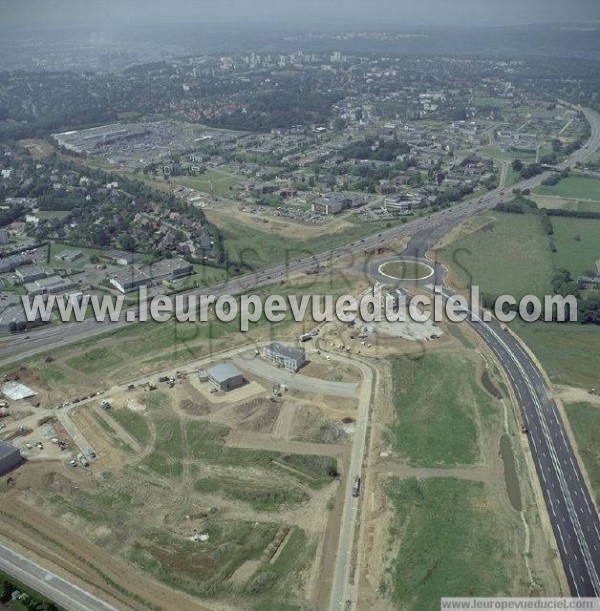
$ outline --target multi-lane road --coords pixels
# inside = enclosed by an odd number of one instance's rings
[[[495,353],[506,370],[528,426],[531,450],[571,591],[574,596],[600,596],[600,529],[597,515],[568,439],[558,410],[546,381],[534,361],[511,334],[502,330],[497,323],[475,320],[472,325]],[[494,206],[504,198],[502,189],[498,188],[476,200],[472,200],[407,224],[388,229],[375,236],[316,255],[295,259],[267,270],[238,277],[201,291],[189,291],[199,295],[213,295],[234,294],[271,283],[277,278],[305,272],[340,258],[376,248],[404,236],[412,236],[406,251],[407,255],[422,256],[450,229],[482,210]],[[18,336],[5,341],[0,347],[0,366],[16,362],[31,356],[112,331],[128,324],[125,312],[120,321],[114,323],[91,320],[41,329],[28,338]],[[588,142],[559,167],[566,167],[584,161],[600,148],[600,116],[592,110],[582,109],[591,127],[591,136]],[[513,185],[521,189],[536,188],[548,174],[543,174]],[[344,532],[340,532],[340,537],[348,542],[352,541],[355,523],[350,519]],[[337,582],[332,600],[342,604],[345,585]],[[68,608],[80,607],[64,605]]]
[[[115,607],[101,600],[95,596],[47,570],[39,565],[3,545],[0,545],[0,569],[67,610],[72,611],[118,611]]]

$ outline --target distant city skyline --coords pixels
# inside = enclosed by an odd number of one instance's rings
[[[500,2],[488,0],[372,0],[366,4],[359,0],[305,0],[301,2],[287,0],[196,0],[23,0],[19,2],[0,0],[3,27],[25,29],[80,27],[116,28],[168,24],[218,23],[229,24],[275,25],[294,27],[365,27],[386,26],[392,28],[404,26],[469,26],[494,26],[545,23],[573,23],[594,21],[600,27],[600,3],[596,0],[506,0]]]

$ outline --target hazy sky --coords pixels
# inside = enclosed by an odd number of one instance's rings
[[[504,25],[535,23],[600,21],[600,0],[0,0],[0,22],[3,27],[49,27],[94,26],[105,28],[114,25],[144,25],[170,23],[216,22],[237,24],[250,23],[268,23],[291,26],[337,26],[386,25],[392,27],[407,25]]]

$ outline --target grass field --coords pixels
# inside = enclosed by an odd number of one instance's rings
[[[590,325],[551,323],[526,323],[515,320],[511,325],[512,329],[521,337],[534,352],[553,381],[564,384],[579,386],[587,388],[598,386],[598,371],[600,371],[600,327]]]
[[[225,197],[230,197],[235,193],[234,189],[237,184],[243,181],[243,177],[237,177],[214,170],[198,176],[173,177],[173,181],[184,186],[203,192],[208,193],[214,192],[215,195],[219,195]]]
[[[575,277],[595,269],[595,262],[600,256],[600,220],[592,219],[583,219],[559,217],[552,217],[552,223],[554,230],[553,240],[558,251],[552,255],[553,262],[555,269],[565,268],[571,271]]]
[[[330,233],[325,233],[318,237],[303,239],[294,239],[284,238],[267,230],[263,231],[252,227],[247,224],[230,219],[219,217],[217,224],[222,233],[225,243],[225,247],[232,263],[236,262],[243,263],[254,269],[266,268],[275,264],[293,260],[322,252],[375,233],[385,227],[386,223],[366,223],[353,225],[341,231]]]
[[[600,179],[582,175],[572,175],[560,181],[557,185],[549,186],[543,185],[537,188],[534,192],[542,195],[551,195],[574,198],[600,200]]]
[[[172,415],[172,412],[167,411],[159,419],[157,410],[154,415],[154,419],[157,435],[155,447],[154,451],[143,459],[142,465],[158,475],[164,477],[171,479],[176,479],[180,477],[182,473],[182,467],[183,453],[182,438],[179,420]]]
[[[473,102],[476,107],[481,107],[492,106],[500,108],[503,108],[511,104],[511,100],[505,99],[503,98],[493,97],[478,96],[474,98]]]
[[[495,212],[487,215],[489,222],[476,232],[458,239],[437,252],[440,256],[457,274],[460,289],[471,285],[479,285],[482,292],[492,295],[510,294],[518,299],[526,294],[544,295],[549,291],[553,270],[549,239],[543,231],[540,220],[536,215],[531,214],[524,215]]]
[[[215,494],[246,503],[258,511],[267,511],[272,512],[288,505],[294,505],[308,500],[308,493],[290,486],[259,484],[232,477],[211,477],[197,480],[195,484],[196,491],[206,494]]]
[[[395,451],[414,466],[433,467],[438,466],[447,467],[457,464],[471,464],[477,462],[480,455],[477,416],[481,415],[484,419],[497,413],[488,395],[477,386],[474,366],[459,352],[426,353],[421,359],[415,360],[408,357],[392,358],[392,379],[397,420],[390,428],[389,440]]]
[[[397,609],[416,611],[430,611],[440,608],[440,597],[467,596],[509,596],[513,591],[513,582],[526,579],[526,572],[522,556],[515,551],[504,516],[495,510],[494,492],[487,489],[483,483],[452,479],[418,479],[390,480],[385,488],[394,508],[394,517],[389,539],[391,548],[398,541],[398,547],[381,588]],[[527,589],[524,585],[520,595],[527,595]]]
[[[113,418],[135,439],[141,444],[143,445],[147,444],[150,438],[150,430],[147,419],[144,415],[127,408],[121,409],[112,409],[110,413]]]
[[[130,559],[143,569],[169,585],[196,595],[213,595],[231,592],[231,585],[227,581],[239,566],[251,559],[258,560],[266,547],[275,537],[278,527],[274,524],[234,521],[221,521],[208,524],[206,530],[210,537],[209,541],[199,545],[186,539],[175,537],[161,531],[149,531],[143,540],[134,543]]]
[[[66,217],[69,213],[69,211],[47,211],[41,210],[35,215],[42,220],[57,219],[62,219]]]
[[[598,442],[600,438],[600,407],[589,403],[581,402],[581,403],[566,404],[566,410],[572,429],[577,440],[577,444],[587,473],[591,481],[592,491],[597,503],[600,503],[600,446]]]
[[[257,572],[249,586],[250,590],[256,595],[268,593],[264,601],[254,606],[252,611],[300,611],[304,607],[294,605],[287,602],[298,589],[298,585],[304,580],[303,571],[309,562],[315,551],[304,532],[300,528],[295,528],[288,542],[275,562],[269,565],[263,565]]]

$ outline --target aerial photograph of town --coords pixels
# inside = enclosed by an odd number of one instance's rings
[[[596,0],[115,0],[0,0],[0,611],[427,611],[493,609],[600,610],[600,2]]]

